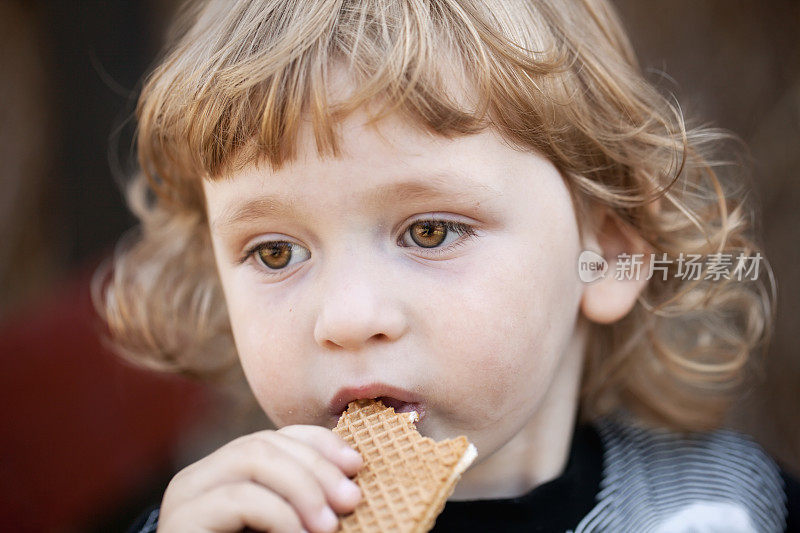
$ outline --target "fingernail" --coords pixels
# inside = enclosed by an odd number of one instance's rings
[[[318,523],[321,528],[327,531],[332,531],[337,527],[338,523],[338,519],[334,512],[328,507],[324,507],[319,516]]]
[[[361,498],[361,491],[357,484],[348,479],[344,479],[340,481],[338,489],[338,493],[343,496],[349,499]]]
[[[342,454],[347,461],[354,463],[361,463],[363,459],[360,453],[353,449],[348,447],[342,449]]]

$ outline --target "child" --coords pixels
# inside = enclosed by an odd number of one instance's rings
[[[97,273],[96,297],[120,353],[149,367],[200,375],[220,374],[240,364],[254,397],[276,427],[236,439],[174,476],[160,505],[136,527],[142,531],[336,531],[338,514],[350,513],[362,496],[352,480],[363,460],[330,431],[349,400],[381,397],[400,411],[419,410],[421,434],[440,439],[465,434],[478,449],[478,459],[464,475],[434,528],[440,531],[779,531],[798,518],[790,480],[750,438],[722,428],[737,387],[770,332],[772,301],[762,256],[752,240],[748,207],[714,158],[722,133],[685,127],[679,110],[644,81],[615,13],[601,0],[482,1],[472,0],[319,0],[296,2],[211,0],[188,9],[172,47],[144,86],[138,109],[141,174],[131,183],[128,201],[142,223],[140,236],[115,256],[111,270]]]

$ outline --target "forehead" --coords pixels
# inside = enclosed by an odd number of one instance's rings
[[[410,202],[445,198],[455,201],[479,203],[498,199],[507,193],[516,154],[523,155],[505,143],[496,132],[488,129],[480,133],[449,138],[431,133],[398,116],[390,116],[370,125],[367,114],[355,113],[340,124],[340,153],[336,156],[322,156],[316,148],[312,127],[307,125],[301,128],[297,141],[297,157],[277,169],[257,162],[204,183],[211,222],[214,226],[240,218],[247,218],[261,211],[278,215],[288,214],[292,206],[301,206],[306,200],[313,199],[319,207],[337,202],[358,200],[355,205],[384,206],[398,200]]]

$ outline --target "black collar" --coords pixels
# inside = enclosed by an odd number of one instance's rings
[[[602,441],[594,427],[588,424],[579,424],[574,429],[568,462],[563,473],[558,477],[536,487],[526,494],[513,498],[489,500],[458,501],[448,502],[436,522],[433,533],[449,532],[491,531],[560,532],[575,528],[582,518],[588,514],[595,505],[602,475],[603,453]]]

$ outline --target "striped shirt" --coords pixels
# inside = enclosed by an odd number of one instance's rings
[[[663,430],[646,429],[620,420],[605,419],[596,424],[604,444],[604,471],[596,506],[583,518],[575,529],[575,533],[602,531],[671,532],[727,532],[732,533],[759,532],[782,532],[786,526],[786,495],[778,466],[750,437],[730,430],[726,430],[683,436]]]

